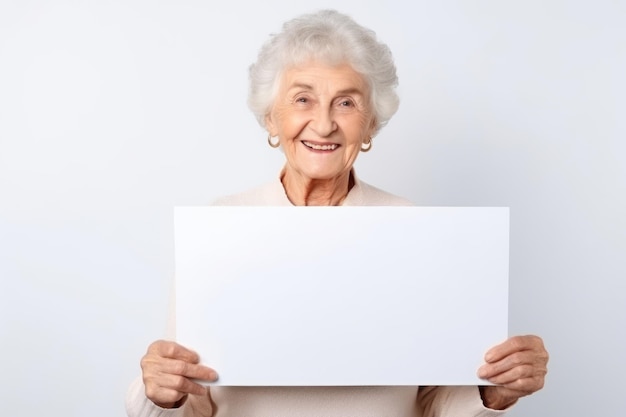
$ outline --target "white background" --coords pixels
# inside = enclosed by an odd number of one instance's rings
[[[203,204],[273,178],[281,167],[282,154],[266,145],[266,135],[246,108],[247,68],[269,33],[278,31],[282,22],[314,7],[290,1],[239,2],[179,1],[3,1],[0,5],[0,355],[2,415],[122,416],[125,388],[139,372],[138,361],[149,342],[164,335],[169,287],[173,274],[173,206]],[[520,402],[511,416],[615,416],[623,414],[626,340],[626,221],[626,4],[621,1],[505,1],[372,2],[374,1],[316,1],[314,8],[331,6],[350,14],[390,45],[399,68],[401,104],[399,112],[375,140],[373,150],[356,161],[362,179],[423,205],[511,206],[511,271],[510,332],[541,334],[552,354],[546,389]]]

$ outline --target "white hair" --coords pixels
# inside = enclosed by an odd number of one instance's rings
[[[313,60],[333,65],[346,63],[363,76],[370,89],[370,105],[376,121],[375,133],[388,122],[398,109],[399,99],[395,90],[398,84],[395,66],[391,52],[388,46],[378,41],[374,32],[358,24],[350,17],[333,10],[323,10],[316,13],[303,15],[285,23],[281,32],[272,36],[261,48],[256,62],[249,67],[250,85],[248,99],[248,104],[261,126],[265,128],[265,120],[273,105],[282,73],[286,70]]]

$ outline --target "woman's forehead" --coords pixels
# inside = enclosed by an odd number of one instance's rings
[[[349,64],[345,63],[337,65],[331,65],[314,61],[303,65],[300,65],[289,68],[282,73],[280,83],[283,90],[289,90],[295,88],[308,90],[327,89],[342,91],[360,92],[365,94],[368,90],[368,86],[363,76],[352,68]]]

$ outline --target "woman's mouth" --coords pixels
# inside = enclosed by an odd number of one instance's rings
[[[311,142],[306,141],[302,141],[303,144],[307,147],[314,150],[323,151],[332,151],[339,147],[339,145],[337,144],[319,144]]]

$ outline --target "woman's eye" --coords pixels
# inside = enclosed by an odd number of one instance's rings
[[[354,105],[354,103],[350,100],[342,100],[340,103],[341,106],[344,107],[350,107]]]
[[[309,100],[305,97],[300,97],[296,99],[296,102],[301,103],[307,103],[308,101]]]

